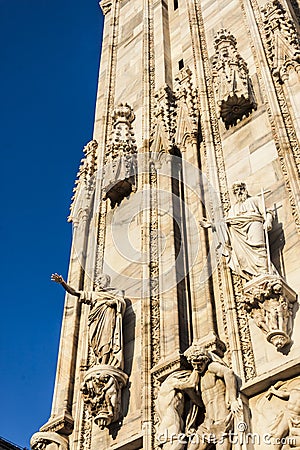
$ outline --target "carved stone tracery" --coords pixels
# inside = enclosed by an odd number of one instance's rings
[[[176,118],[177,114],[176,107],[176,97],[174,93],[170,87],[166,84],[160,89],[155,93],[154,97],[155,101],[154,106],[154,112],[152,132],[152,140],[155,136],[159,136],[162,140],[162,144],[164,151],[172,153],[174,148],[176,128]]]
[[[252,21],[249,16],[248,4],[243,0],[239,0],[240,5],[246,24],[250,19],[250,25],[247,26],[248,36],[252,51],[263,97],[263,102],[266,107],[270,124],[282,171],[292,213],[294,218],[298,234],[300,231],[300,218],[296,192],[293,182],[294,171],[292,165],[286,156],[285,147],[287,146],[291,148],[294,158],[296,170],[300,173],[300,156],[299,145],[287,102],[279,78],[275,79],[274,87],[277,95],[272,96],[268,95],[267,87],[264,82],[264,71],[259,59],[263,56],[255,43],[258,39],[253,39]],[[253,9],[255,19],[257,23],[258,27],[259,36],[262,40],[263,45],[267,50],[268,44],[260,6],[256,0],[250,0],[249,8]],[[278,103],[278,110],[274,110],[271,106],[275,96]],[[285,128],[287,133],[283,136],[280,131]],[[280,118],[279,110],[282,115]]]
[[[180,131],[181,122],[183,119],[180,115],[180,109],[186,110],[189,123],[189,133],[198,140],[199,139],[198,132],[199,113],[198,106],[197,93],[197,88],[194,87],[192,79],[192,72],[189,67],[182,69],[175,78],[177,84],[175,93],[177,101],[178,109],[178,114],[177,129],[178,127],[177,136]],[[179,135],[176,139],[179,140]]]
[[[292,67],[295,71],[300,72],[300,40],[295,25],[279,0],[272,0],[267,3],[262,10],[264,20],[263,20],[265,29],[267,46],[267,52],[271,65],[272,71],[274,76],[278,77],[284,83],[289,77],[289,72]]]
[[[238,52],[237,47],[237,42],[235,38],[230,32],[225,29],[221,29],[215,36],[214,44],[216,52],[212,60],[214,82],[216,89],[216,97],[219,110],[219,115],[225,123],[226,129],[234,125],[244,117],[248,117],[252,111],[256,109],[255,97],[246,62]]]
[[[94,192],[95,188],[95,175],[97,168],[97,152],[98,144],[96,140],[92,140],[83,148],[84,156],[81,160],[81,164],[78,171],[77,175],[77,179],[75,182],[75,186],[73,190],[74,194],[72,198],[72,202],[70,208],[70,214],[68,218],[68,222],[75,222],[78,218],[79,212],[83,210],[88,211],[90,208],[90,200]]]
[[[218,117],[215,105],[215,99],[211,61],[209,57],[207,46],[205,29],[201,5],[199,1],[192,4],[190,4],[188,9],[191,34],[193,45],[194,58],[201,58],[203,65],[203,77],[205,80],[205,90],[203,93],[204,85],[199,90],[199,105],[205,107],[206,98],[209,101],[210,107],[207,112],[206,120],[209,121],[211,129],[211,136],[203,132],[203,156],[205,163],[209,165],[209,142],[211,137],[213,142],[213,147],[218,175],[218,187],[221,200],[222,208],[225,213],[230,209],[230,203],[229,192],[219,125]],[[240,277],[233,275],[232,279],[228,279],[232,283],[233,289],[233,295],[225,295],[228,275],[219,263],[217,272],[219,285],[224,287],[219,294],[223,305],[223,322],[226,324],[228,320],[228,312],[233,308],[236,310],[239,334],[239,341],[242,350],[239,356],[241,362],[239,375],[247,381],[255,377],[256,373],[255,363],[251,341],[250,332],[247,318],[242,310],[242,303],[239,301],[242,294],[242,285]],[[207,199],[206,205],[210,200],[210,214],[213,218],[219,215],[214,209],[211,199]],[[235,344],[230,337],[230,332],[226,336],[231,348],[234,348]],[[201,76],[196,72],[197,85],[201,86]],[[209,170],[206,175],[210,181],[211,175]],[[204,98],[202,104],[201,97]],[[227,331],[226,326],[223,330]]]

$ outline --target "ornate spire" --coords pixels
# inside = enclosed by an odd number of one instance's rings
[[[292,67],[298,72],[300,72],[300,40],[295,26],[293,22],[289,17],[286,11],[279,0],[272,0],[266,4],[262,11],[264,18],[264,22],[268,48],[267,49],[268,57],[271,63],[273,74],[283,82],[289,78],[289,72]]]
[[[68,217],[68,221],[73,221],[77,214],[79,210],[79,197],[84,196],[85,200],[89,200],[94,189],[94,175],[97,169],[97,152],[98,144],[96,140],[92,140],[83,148],[84,158],[81,159],[81,164],[78,171],[74,189],[73,190],[74,194],[72,198],[72,202],[70,208],[70,216]]]

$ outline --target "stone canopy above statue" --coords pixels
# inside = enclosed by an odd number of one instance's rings
[[[222,119],[227,129],[232,126],[236,125],[238,121],[244,117],[248,117],[252,111],[256,109],[256,104],[254,94],[247,64],[238,51],[236,38],[226,29],[221,29],[216,35],[214,40],[215,54],[212,61],[214,83],[216,90],[216,98],[219,109],[218,113]]]
[[[137,150],[134,135],[132,128],[132,122],[136,119],[131,107],[127,104],[120,104],[114,111],[112,117],[113,121],[112,130],[112,137],[106,153],[106,159],[103,171],[103,199],[110,199],[112,208],[116,205],[120,204],[123,199],[131,194],[136,188],[137,166]]]

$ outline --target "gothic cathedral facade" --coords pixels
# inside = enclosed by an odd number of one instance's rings
[[[300,449],[300,317],[298,298],[300,290],[300,67],[300,0],[101,0],[100,5],[105,16],[99,82],[93,138],[85,147],[76,182],[69,220],[74,228],[68,280],[55,273],[51,279],[67,290],[51,416],[31,440],[32,450],[193,450]]]

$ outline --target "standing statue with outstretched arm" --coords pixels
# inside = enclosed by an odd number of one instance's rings
[[[123,370],[123,350],[122,327],[122,319],[126,308],[126,304],[123,291],[109,287],[110,279],[109,275],[102,275],[95,283],[95,291],[77,291],[66,283],[62,276],[56,273],[51,276],[52,281],[62,285],[63,288],[70,294],[77,297],[81,303],[90,304],[91,308],[88,319],[90,345],[91,345],[94,355],[94,364],[110,365]]]

